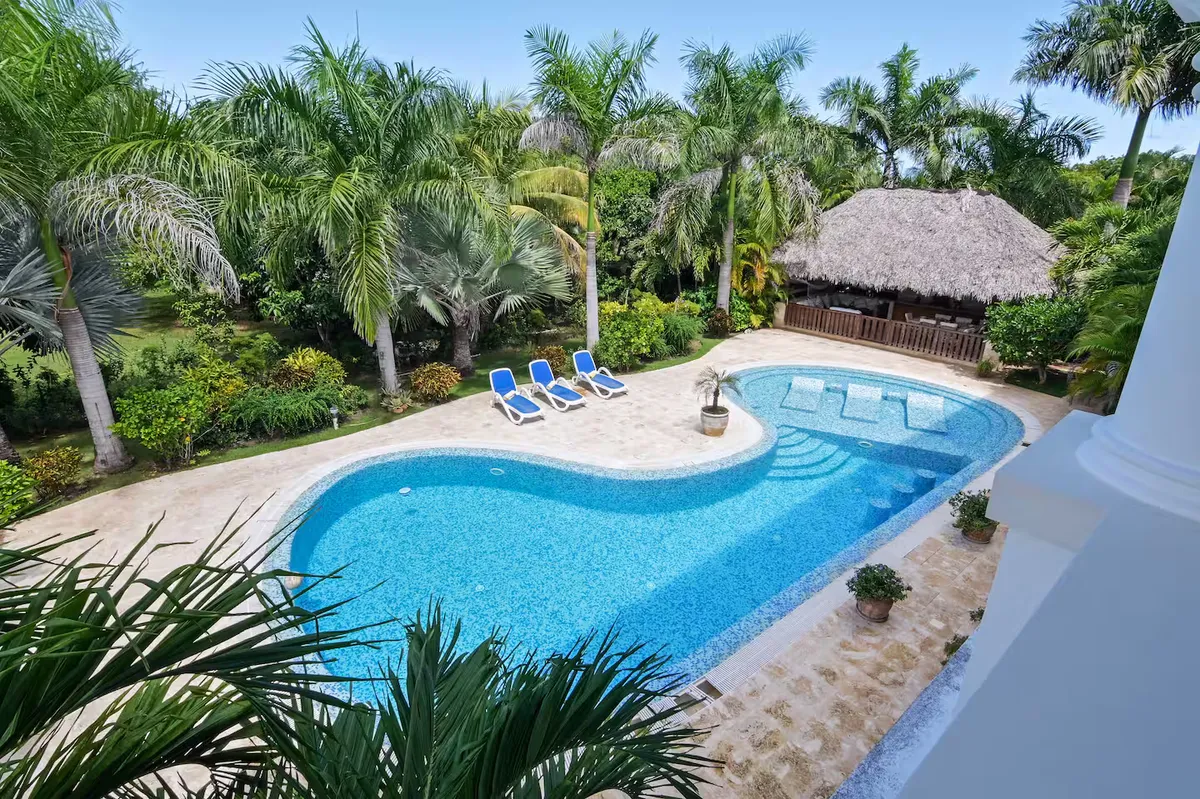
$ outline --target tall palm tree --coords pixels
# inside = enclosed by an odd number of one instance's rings
[[[562,250],[556,243],[550,226],[534,215],[518,215],[510,231],[490,236],[481,221],[468,215],[434,211],[424,213],[413,219],[412,232],[398,271],[399,289],[404,300],[453,331],[453,365],[466,375],[473,371],[470,348],[473,326],[482,314],[491,313],[498,318],[513,311],[552,299],[566,299],[570,293],[569,269]]]
[[[673,126],[665,128],[665,136],[626,136],[612,149],[646,165],[673,166],[682,176],[661,194],[655,226],[665,237],[671,257],[695,262],[704,252],[709,222],[718,199],[722,201],[723,254],[718,275],[716,307],[728,310],[740,200],[757,241],[771,247],[800,227],[814,231],[819,213],[819,195],[803,173],[803,130],[794,123],[802,107],[790,94],[790,75],[803,67],[812,47],[803,36],[783,35],[758,46],[749,56],[738,57],[727,43],[718,49],[695,42],[686,43],[681,60],[690,78],[685,95],[686,107],[676,114]]]
[[[1185,25],[1166,0],[1074,0],[1062,20],[1037,20],[1024,37],[1030,48],[1014,78],[1040,85],[1057,84],[1081,90],[1097,100],[1135,114],[1134,127],[1112,199],[1123,208],[1128,205],[1142,142],[1149,120],[1156,111],[1164,120],[1191,114],[1197,104],[1191,90],[1196,80],[1190,63],[1200,49],[1200,25]]]
[[[917,84],[917,72],[920,62],[916,51],[904,43],[899,51],[880,65],[883,76],[882,89],[860,77],[836,79],[823,89],[820,99],[825,108],[842,112],[841,121],[865,146],[872,147],[883,161],[884,187],[895,188],[900,184],[899,158],[901,154],[911,155],[929,168],[940,169],[948,134],[959,123],[960,97],[963,87],[976,75],[977,70],[967,65]]]
[[[588,213],[587,193],[588,175],[572,165],[540,163],[534,152],[520,148],[521,136],[532,122],[531,105],[519,94],[493,94],[485,83],[478,92],[465,85],[456,88],[465,114],[457,138],[459,154],[468,164],[466,171],[495,183],[500,194],[507,197],[510,216],[535,215],[550,225],[556,239],[568,257],[577,264],[582,275],[586,268],[586,253],[573,232],[586,229]]]
[[[101,474],[121,470],[132,461],[111,430],[114,417],[76,290],[76,262],[85,249],[101,255],[131,246],[149,246],[233,298],[238,294],[236,275],[220,249],[209,206],[168,178],[186,175],[191,182],[230,188],[243,177],[235,162],[197,136],[194,127],[143,85],[128,53],[120,50],[107,6],[103,2],[33,2],[0,4],[0,220],[6,228],[36,235],[58,290],[56,319],[84,407],[95,448],[95,470]]]
[[[607,145],[620,124],[634,123],[664,114],[673,105],[664,97],[647,93],[645,83],[646,68],[654,62],[653,51],[658,37],[647,30],[633,43],[618,32],[591,43],[585,51],[572,47],[565,33],[548,27],[539,27],[526,32],[526,48],[535,68],[534,96],[541,113],[520,138],[522,146],[548,151],[565,151],[581,157],[587,176],[586,263],[586,338],[588,347],[594,346],[599,337],[599,324],[596,262],[596,238],[598,227],[594,193],[595,177]]]
[[[1051,117],[1036,106],[1033,94],[1027,94],[1009,106],[986,100],[970,105],[964,110],[964,126],[952,134],[950,155],[954,170],[947,183],[954,185],[968,185],[996,193],[1039,224],[1048,225],[1076,212],[1074,193],[1062,173],[1071,160],[1084,157],[1102,131],[1093,119],[1081,117]]]
[[[478,188],[453,170],[456,103],[451,85],[435,70],[419,71],[406,64],[387,65],[371,59],[356,39],[340,50],[333,47],[309,21],[307,43],[292,49],[290,71],[266,66],[228,64],[210,68],[203,84],[217,99],[227,124],[239,133],[256,137],[264,148],[263,167],[277,191],[269,203],[265,223],[266,264],[270,271],[283,275],[316,242],[334,269],[343,303],[359,334],[375,344],[383,389],[394,393],[398,388],[392,331],[396,303],[395,266],[402,240],[404,214],[432,203],[448,207],[472,206],[490,210],[498,201],[479,193]]]

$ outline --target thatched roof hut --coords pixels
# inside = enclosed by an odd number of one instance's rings
[[[1048,273],[1058,256],[1053,238],[998,197],[974,190],[938,191],[907,189],[871,189],[862,191],[824,214],[817,239],[791,238],[776,250],[774,257],[794,279],[815,280],[876,290],[913,291],[920,295],[971,298],[986,302],[1052,293],[1054,287]]]

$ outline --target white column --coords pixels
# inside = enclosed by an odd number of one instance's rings
[[[1149,311],[1117,413],[1094,424],[1092,437],[1081,445],[1076,454],[1082,466],[1101,480],[1130,495],[1183,516],[1200,520],[1200,332],[1196,331],[1200,316],[1200,168],[1193,168]]]

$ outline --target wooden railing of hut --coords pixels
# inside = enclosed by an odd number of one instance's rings
[[[981,335],[926,325],[895,321],[815,307],[788,303],[783,323],[788,327],[856,341],[863,341],[934,357],[976,364],[983,357],[985,338]]]

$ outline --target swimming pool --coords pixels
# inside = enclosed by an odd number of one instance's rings
[[[356,597],[339,611],[337,622],[347,628],[394,618],[403,621],[438,597],[449,616],[463,619],[463,644],[475,644],[498,626],[521,643],[544,653],[566,649],[583,633],[617,624],[623,636],[664,646],[678,669],[697,678],[842,572],[958,490],[1019,442],[1025,430],[1016,415],[998,405],[941,387],[884,375],[832,368],[772,367],[742,371],[742,405],[762,422],[768,434],[751,452],[704,467],[647,473],[585,467],[531,456],[474,450],[426,450],[398,453],[354,465],[321,481],[297,502],[289,516],[312,507],[311,517],[293,536],[289,567],[316,575],[342,569],[340,579],[320,582],[298,600],[313,609]],[[341,652],[330,670],[348,676],[365,676],[402,651],[397,645]],[[931,424],[916,413],[931,404],[942,411]],[[857,402],[874,420],[846,417]],[[913,429],[915,423],[944,430]]]

